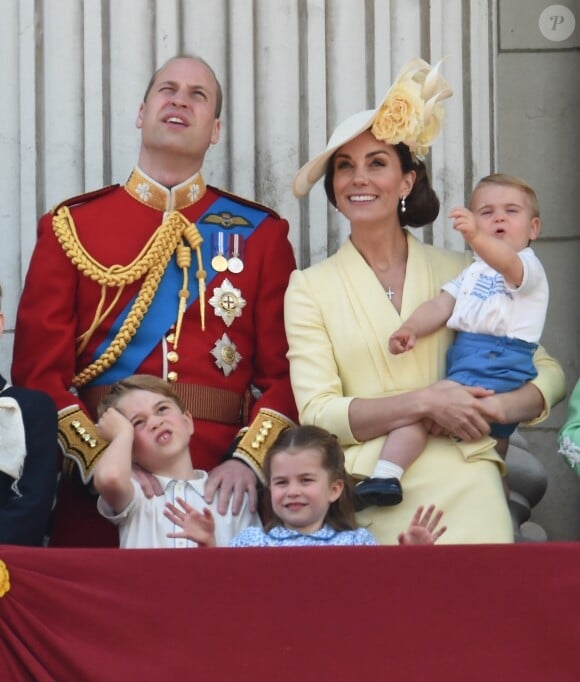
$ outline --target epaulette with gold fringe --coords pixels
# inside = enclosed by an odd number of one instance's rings
[[[62,206],[73,207],[82,204],[107,194],[120,187],[119,183],[107,186],[96,190],[68,198],[59,203],[49,210],[50,214],[55,214]]]

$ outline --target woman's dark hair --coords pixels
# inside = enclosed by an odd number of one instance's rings
[[[352,491],[352,485],[345,469],[345,460],[343,451],[336,437],[324,429],[311,425],[304,425],[287,429],[280,434],[274,443],[269,449],[264,460],[263,468],[268,487],[265,496],[264,503],[265,529],[269,530],[274,527],[283,525],[282,520],[277,517],[272,509],[271,498],[269,488],[271,480],[271,467],[273,458],[280,453],[296,454],[306,449],[314,449],[320,451],[322,467],[329,473],[330,481],[341,480],[344,484],[344,488],[339,498],[330,504],[324,522],[337,530],[353,530],[358,527],[354,514],[354,507]]]
[[[411,171],[415,171],[416,175],[412,190],[406,198],[406,211],[402,214],[400,204],[398,210],[398,215],[401,226],[420,227],[434,221],[438,216],[440,204],[438,197],[431,186],[425,165],[422,161],[414,162],[408,146],[402,142],[394,146],[401,163],[402,172],[405,174]],[[334,154],[328,162],[324,179],[324,187],[329,202],[336,207],[336,199],[333,188],[334,166]]]

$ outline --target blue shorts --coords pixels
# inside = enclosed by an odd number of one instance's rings
[[[447,378],[467,386],[478,386],[494,390],[499,393],[515,390],[538,375],[533,362],[533,356],[538,345],[517,339],[465,332],[458,332],[455,341],[447,351]],[[491,436],[499,438],[507,438],[516,428],[518,424],[492,424]]]

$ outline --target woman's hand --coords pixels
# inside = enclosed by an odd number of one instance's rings
[[[216,546],[215,533],[215,522],[212,514],[209,508],[205,507],[202,514],[189,505],[183,499],[178,497],[177,502],[181,509],[168,502],[164,511],[164,515],[174,524],[180,526],[184,531],[180,533],[168,533],[166,537],[175,538],[184,538],[189,539],[195,542],[200,546]]]
[[[482,400],[494,395],[494,391],[478,387],[466,387],[451,381],[443,380],[427,388],[428,412],[429,416],[423,421],[432,435],[440,435],[447,434],[468,442],[475,441],[489,434],[490,428],[491,406]]]
[[[422,421],[429,434],[451,436],[470,442],[478,440],[490,432],[490,423],[497,420],[489,418],[492,407],[481,400],[495,395],[493,391],[479,387],[465,387],[453,381],[442,380],[427,387],[392,396],[372,398],[355,398],[349,403],[348,416],[352,434],[356,440],[363,442],[385,435],[398,428]]]
[[[437,527],[443,515],[443,511],[439,510],[436,511],[434,505],[430,505],[423,515],[423,507],[421,506],[416,510],[408,528],[404,533],[400,533],[398,537],[398,541],[400,545],[432,545],[447,530],[446,526]]]
[[[490,423],[494,422],[505,424],[529,421],[539,416],[544,408],[544,399],[538,388],[533,384],[528,382],[521,387],[513,391],[502,393],[497,393],[479,400],[482,413]]]

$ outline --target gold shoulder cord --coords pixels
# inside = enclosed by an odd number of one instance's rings
[[[76,340],[82,342],[76,354],[83,350],[99,325],[118,300],[125,286],[146,275],[137,297],[119,331],[101,356],[73,378],[73,385],[78,388],[97,377],[114,364],[123,352],[138,329],[156,293],[162,276],[172,256],[184,237],[197,252],[199,267],[197,273],[203,322],[205,279],[200,247],[203,240],[196,226],[177,211],[170,212],[137,257],[127,266],[116,265],[105,267],[92,258],[80,242],[73,219],[68,208],[63,205],[53,217],[53,227],[56,236],[67,256],[81,273],[101,285],[101,299],[91,326]],[[107,288],[119,288],[118,292],[106,311],[102,314]],[[186,259],[180,258],[179,266],[183,269],[184,285],[180,295],[180,301],[190,293],[186,291],[187,281]],[[178,326],[180,327],[185,308],[183,304],[178,309]]]

